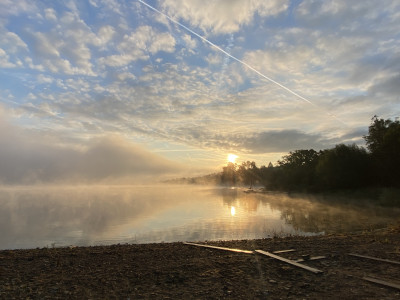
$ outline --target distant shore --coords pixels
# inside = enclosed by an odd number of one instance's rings
[[[400,226],[396,226],[383,230],[344,235],[332,235],[308,237],[292,237],[254,240],[210,242],[204,244],[248,250],[261,249],[267,251],[294,249],[297,251],[278,254],[283,257],[293,259],[311,256],[327,256],[323,259],[303,263],[324,272],[316,274],[258,254],[246,254],[192,246],[181,243],[171,243],[60,248],[48,248],[21,250],[0,250],[0,299],[42,298],[61,299],[115,298],[122,299],[178,299],[224,298],[245,299],[339,299],[395,299],[400,297],[400,290],[372,283],[362,279],[366,276],[383,279],[388,282],[400,284],[398,276],[400,269],[399,265],[353,257],[347,254],[352,253],[400,261]]]

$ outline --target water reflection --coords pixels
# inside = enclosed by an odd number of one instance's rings
[[[231,206],[231,215],[234,216],[235,216],[236,212],[236,210],[234,206]]]
[[[312,234],[353,231],[383,226],[397,218],[399,210],[363,206],[357,207],[347,204],[328,204],[317,198],[304,195],[291,196],[283,193],[258,194],[254,193],[247,194],[238,189],[175,186],[171,187],[166,186],[116,187],[98,186],[96,187],[44,187],[4,188],[0,189],[0,249],[40,247],[48,246],[87,245],[133,242],[141,243],[152,242],[159,242],[262,238],[278,234]]]
[[[231,207],[237,207],[249,213],[259,212],[266,208],[270,208],[274,212],[278,211],[282,220],[287,224],[292,225],[293,229],[297,231],[312,233],[332,233],[349,232],[383,227],[395,221],[400,213],[400,209],[375,206],[370,201],[366,199],[363,203],[355,204],[349,199],[340,199],[340,201],[333,196],[298,194],[290,195],[286,193],[280,193],[274,192],[259,194],[261,193],[245,193],[230,189],[222,192],[224,204]]]
[[[325,196],[312,196],[306,195],[280,196],[272,195],[267,199],[272,209],[279,210],[283,219],[295,229],[308,232],[314,232],[335,233],[356,231],[375,228],[381,228],[396,220],[400,210],[391,208],[378,207],[371,204],[367,201],[359,205],[339,202],[333,197],[327,201]]]
[[[65,245],[66,239],[78,245],[89,245],[107,239],[112,239],[115,232],[127,224],[134,226],[140,224],[143,219],[149,218],[157,212],[177,203],[183,199],[175,197],[175,191],[165,187],[161,191],[148,187],[138,187],[134,189],[130,187],[110,187],[98,186],[96,187],[69,187],[21,188],[3,188],[0,192],[0,230],[2,234],[0,241],[0,248],[28,247],[35,246],[43,247],[50,244]],[[189,196],[189,190],[184,189],[180,193],[184,199]]]

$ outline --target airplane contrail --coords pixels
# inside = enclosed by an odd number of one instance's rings
[[[196,36],[216,49],[223,53],[229,57],[245,66],[263,78],[271,82],[290,93],[302,100],[319,109],[323,109],[312,102],[299,94],[278,82],[271,78],[265,75],[250,65],[236,57],[232,55],[226,51],[199,34],[195,32],[186,26],[170,17],[166,14],[145,2],[141,0],[138,1],[152,10],[162,15],[172,22],[183,28],[192,34]],[[327,112],[328,115],[334,118],[342,123],[346,125],[343,121],[333,114]]]

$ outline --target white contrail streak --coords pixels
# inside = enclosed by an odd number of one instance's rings
[[[245,66],[263,78],[271,82],[290,93],[313,106],[319,109],[322,108],[313,103],[309,100],[290,89],[278,82],[260,72],[245,62],[237,58],[210,41],[192,30],[186,26],[175,20],[159,10],[145,2],[141,0],[137,0],[152,10],[162,15],[172,22],[183,28],[199,38],[210,45],[223,53],[229,57]],[[334,115],[330,113],[326,113],[330,116],[336,119],[342,123],[345,124],[344,122]]]

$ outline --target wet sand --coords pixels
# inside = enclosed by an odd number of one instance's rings
[[[0,299],[216,299],[400,299],[400,290],[383,286],[363,280],[365,276],[375,277],[394,283],[400,284],[400,265],[352,257],[347,254],[353,253],[400,261],[400,227],[385,230],[347,235],[335,235],[311,237],[294,237],[238,241],[210,242],[204,244],[249,250],[261,249],[270,252],[280,250],[293,249],[297,251],[277,254],[285,258],[296,259],[304,255],[317,256],[326,255],[326,259],[305,262],[304,264],[324,272],[319,275],[259,254],[246,254],[192,246],[179,243],[56,248],[49,248],[22,250],[0,250]]]

